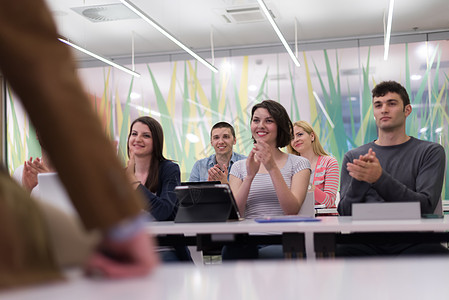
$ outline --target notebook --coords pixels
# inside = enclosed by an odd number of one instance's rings
[[[59,178],[58,173],[39,173],[38,175],[39,197],[42,201],[52,205],[58,208],[68,214],[76,216],[77,213],[70,200],[65,188]]]
[[[175,190],[179,203],[178,211],[174,221],[176,223],[207,222],[224,222],[228,220],[239,220],[240,218],[235,200],[233,196],[232,192],[227,184],[213,184],[199,185],[195,184],[193,185],[187,185],[177,186]]]

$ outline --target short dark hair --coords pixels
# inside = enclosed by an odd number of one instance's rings
[[[211,139],[212,137],[212,132],[214,129],[221,128],[229,128],[233,137],[236,138],[235,131],[232,125],[226,122],[217,122],[212,128],[210,133]]]
[[[255,111],[259,108],[263,108],[267,109],[270,114],[275,121],[277,126],[277,147],[284,147],[288,145],[291,141],[293,137],[293,126],[289,116],[285,108],[279,103],[273,100],[265,100],[257,104],[252,107],[251,117],[251,121],[253,120],[253,116]]]
[[[390,92],[392,93],[396,93],[399,95],[403,102],[404,107],[410,104],[410,101],[409,96],[406,90],[402,85],[395,81],[383,81],[375,86],[372,91],[372,97],[381,97],[385,95]]]

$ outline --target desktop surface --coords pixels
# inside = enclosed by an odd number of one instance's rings
[[[449,279],[449,259],[424,257],[419,259],[360,259],[306,262],[307,261],[244,262],[207,266],[199,268],[192,265],[163,265],[156,269],[154,273],[145,277],[121,280],[86,279],[80,272],[70,272],[68,281],[0,292],[0,300],[38,300],[42,299],[87,300],[114,300],[131,299],[135,300],[162,299],[284,299],[365,299],[442,299],[447,292],[447,283]]]

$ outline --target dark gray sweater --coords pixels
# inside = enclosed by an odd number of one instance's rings
[[[411,137],[409,141],[399,145],[391,146],[379,146],[372,142],[349,151],[345,155],[341,170],[340,202],[338,208],[339,215],[352,215],[352,203],[385,202],[411,202],[418,201],[421,205],[421,214],[433,213],[440,198],[445,170],[445,155],[444,148],[436,143],[421,140]],[[372,184],[352,178],[347,171],[346,164],[367,153],[371,147],[380,161],[383,171],[378,181]]]

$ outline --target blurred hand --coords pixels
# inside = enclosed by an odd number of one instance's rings
[[[208,170],[208,181],[219,181],[223,184],[228,184],[228,170],[226,166],[227,165],[222,164],[224,165],[221,167],[217,164]]]
[[[51,172],[49,168],[44,164],[40,158],[37,158],[32,162],[31,167],[33,167],[39,173],[46,173]]]
[[[128,240],[118,242],[106,239],[102,241],[97,251],[92,254],[85,267],[86,274],[92,276],[100,276],[108,278],[125,278],[129,277],[142,276],[147,274],[157,266],[159,262],[159,258],[157,254],[154,250],[155,247],[153,238],[143,230]]]
[[[38,171],[33,165],[33,160],[31,156],[29,160],[24,162],[24,166],[22,174],[22,184],[25,188],[27,191],[31,192],[34,187],[38,184],[37,175],[38,175]]]
[[[257,157],[255,155],[256,152],[254,148],[253,148],[249,154],[247,159],[246,161],[247,177],[254,178],[258,171],[259,171],[260,165],[261,164],[259,160],[255,158]]]
[[[126,172],[126,174],[130,182],[133,183],[137,181],[137,179],[135,175],[135,161],[134,154],[131,150],[130,153],[130,157],[127,163]]]

